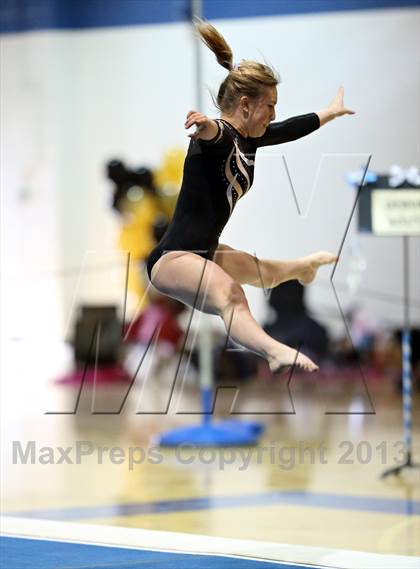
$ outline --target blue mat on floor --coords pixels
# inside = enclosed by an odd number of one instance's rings
[[[0,537],[2,567],[9,569],[116,569],[144,569],[148,568],[173,569],[218,569],[270,569],[277,567],[284,569],[314,569],[314,566],[301,565],[250,560],[220,556],[160,552],[74,543],[10,537]]]

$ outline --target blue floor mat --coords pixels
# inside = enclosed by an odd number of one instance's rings
[[[147,550],[139,550],[55,541],[9,537],[1,537],[0,545],[1,549],[1,567],[9,569],[132,569],[143,569],[147,568],[160,569],[221,569],[273,569],[277,567],[284,569],[314,569],[314,565],[309,566],[284,563],[277,563],[220,556],[159,552]]]

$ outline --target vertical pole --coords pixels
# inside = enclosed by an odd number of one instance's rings
[[[202,110],[202,91],[201,87],[202,83],[202,74],[201,51],[201,43],[199,38],[195,37],[195,87],[196,109],[201,112]],[[202,18],[202,0],[191,0],[191,9],[192,21],[196,17]]]
[[[208,424],[211,422],[211,417],[213,406],[213,377],[212,354],[212,333],[209,321],[208,320],[209,316],[203,313],[201,317],[199,335],[199,350],[200,372],[200,383],[202,403],[203,423]]]
[[[409,309],[410,298],[409,283],[409,236],[403,236],[403,268],[404,290],[404,329],[402,335],[402,381],[403,403],[403,418],[404,440],[406,452],[407,465],[411,465],[412,447],[412,400],[411,393],[412,389],[411,366],[411,339]]]
[[[213,378],[212,355],[212,342],[211,327],[208,315],[202,314],[200,320],[199,343],[200,381],[201,394],[202,400],[203,422],[206,424],[210,423],[211,419],[213,395]],[[202,88],[202,73],[201,50],[201,44],[200,39],[196,37],[194,42],[195,46],[195,89],[196,109],[201,112],[203,111]],[[202,0],[191,0],[191,13],[192,19],[196,17],[202,18]]]

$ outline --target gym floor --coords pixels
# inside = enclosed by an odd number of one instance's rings
[[[291,382],[292,401],[288,398],[287,379],[249,381],[240,391],[242,410],[252,403],[253,411],[263,409],[266,415],[240,415],[234,419],[260,421],[266,428],[258,446],[201,450],[191,445],[179,450],[155,447],[156,435],[176,426],[200,423],[201,417],[193,415],[138,415],[131,404],[119,415],[91,414],[92,392],[85,390],[76,414],[44,414],[48,411],[68,410],[77,398],[75,387],[52,385],[51,380],[66,358],[64,347],[57,346],[47,365],[35,346],[30,348],[15,341],[6,352],[7,381],[3,381],[3,472],[2,513],[10,518],[30,518],[35,523],[71,522],[79,527],[107,526],[192,534],[237,540],[265,543],[287,544],[292,547],[368,552],[388,556],[420,556],[419,497],[419,469],[406,469],[398,476],[381,477],[381,473],[403,461],[401,399],[392,383],[384,379],[367,379],[366,386],[361,377],[341,379],[339,370],[336,378],[296,375]],[[42,393],[30,387],[23,395],[18,381],[25,375],[44,375],[46,390]],[[217,397],[214,422],[232,406],[232,389],[220,389]],[[96,391],[95,401],[98,410],[117,397],[116,392],[108,388]],[[190,408],[198,408],[196,389],[188,386],[184,394]],[[418,418],[414,428],[414,460],[419,457]],[[163,388],[160,378],[152,395],[155,402]],[[7,361],[19,362],[19,366],[7,366]],[[22,349],[27,357],[18,357]]]

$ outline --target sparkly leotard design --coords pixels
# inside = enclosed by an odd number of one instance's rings
[[[163,253],[175,250],[190,251],[211,260],[218,245],[220,235],[234,209],[237,202],[250,188],[253,182],[256,150],[261,147],[289,142],[307,135],[320,127],[319,116],[315,112],[290,118],[285,121],[269,124],[263,136],[256,138],[244,137],[228,122],[222,119],[216,119],[219,131],[213,139],[206,141],[201,139],[191,140],[184,165],[183,181],[173,217],[167,230],[160,242],[150,254],[147,263],[147,271],[150,279],[153,266]]]

